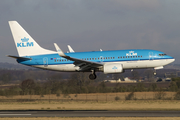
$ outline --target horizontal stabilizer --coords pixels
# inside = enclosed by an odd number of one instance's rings
[[[16,56],[7,55],[7,57],[10,57],[15,59],[26,60],[31,60],[31,58],[22,57]]]

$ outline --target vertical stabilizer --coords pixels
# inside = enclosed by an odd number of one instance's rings
[[[14,39],[15,45],[17,49],[19,56],[26,56],[37,55],[48,54],[57,53],[54,51],[48,50],[41,47],[36,42],[21,26],[17,21],[9,21],[9,25]]]

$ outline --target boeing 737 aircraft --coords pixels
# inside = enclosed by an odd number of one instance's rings
[[[140,50],[136,49],[122,50],[103,51],[83,52],[75,52],[69,47],[70,48],[70,52],[69,53],[65,53],[60,49],[56,43],[54,43],[54,45],[56,49],[56,51],[48,50],[41,47],[40,47],[34,39],[15,21],[9,21],[10,28],[14,39],[15,45],[17,49],[19,56],[15,56],[9,55],[8,56],[16,59],[18,63],[38,68],[50,70],[60,71],[73,72],[73,71],[80,72],[93,72],[88,76],[92,80],[96,79],[96,74],[94,73],[98,71],[100,72],[104,72],[105,74],[116,73],[122,73],[127,69],[135,69],[148,68],[161,69],[166,65],[173,62],[175,60],[173,57],[169,56],[162,52],[154,50],[146,50],[144,49]]]

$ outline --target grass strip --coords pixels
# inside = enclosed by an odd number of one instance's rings
[[[41,102],[43,103],[35,102],[25,102],[21,103],[15,102],[6,102],[0,103],[0,110],[180,110],[180,101],[174,100],[147,100],[130,100],[126,101],[122,101],[104,102],[73,102],[75,101],[69,102],[50,102],[52,103],[46,102]]]
[[[63,117],[65,118],[57,117],[46,117],[30,118],[20,118],[16,117],[18,118],[0,118],[0,120],[73,120],[71,119],[76,120],[179,120],[180,118],[180,117],[72,117],[74,118],[70,117]]]

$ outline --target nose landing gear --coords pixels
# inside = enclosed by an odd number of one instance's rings
[[[154,76],[156,76],[156,72],[154,72]]]
[[[156,76],[156,68],[154,71],[154,76]]]

